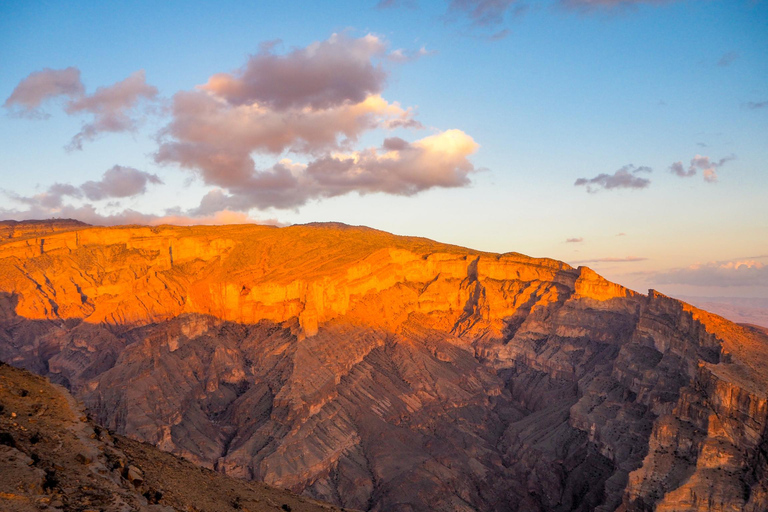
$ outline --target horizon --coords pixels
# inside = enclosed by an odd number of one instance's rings
[[[516,252],[585,266],[633,290],[655,289],[673,297],[746,298],[760,305],[768,296],[768,67],[768,1],[631,1],[463,2],[384,2],[301,4],[288,17],[282,7],[170,2],[161,6],[49,5],[37,2],[9,2],[0,7],[0,56],[4,70],[0,80],[4,116],[0,116],[0,167],[4,180],[0,221],[59,215],[91,224],[202,224],[339,222],[496,253]]]

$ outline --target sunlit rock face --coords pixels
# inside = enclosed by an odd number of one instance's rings
[[[768,337],[652,291],[647,297],[609,282],[587,268],[515,254],[496,255],[357,227],[324,224],[278,228],[258,226],[73,228],[62,232],[36,231],[0,243],[0,358],[65,383],[104,425],[230,475],[261,480],[350,508],[379,511],[762,510],[768,509]]]

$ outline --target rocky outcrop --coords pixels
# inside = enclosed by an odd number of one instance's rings
[[[513,253],[499,255],[342,225],[312,225],[281,228],[259,226],[90,228],[47,235],[43,253],[34,237],[0,243],[0,357],[67,385],[105,426],[229,475],[260,480],[343,506],[369,510],[762,510],[767,504],[768,336],[757,330],[741,327],[653,291],[646,296],[607,281],[589,269]]]
[[[82,511],[94,510],[149,512],[221,512],[234,510],[269,511],[289,510],[310,512],[339,511],[336,507],[304,498],[280,489],[271,488],[262,484],[245,482],[199,468],[182,459],[160,451],[154,447],[116,435],[92,422],[66,390],[28,372],[0,363],[0,509],[5,512]]]

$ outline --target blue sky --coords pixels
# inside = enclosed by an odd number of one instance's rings
[[[345,222],[497,252],[515,251],[590,266],[610,278],[641,291],[651,287],[673,295],[768,297],[768,1],[466,0],[414,2],[165,2],[119,3],[6,1],[0,7],[0,174],[3,180],[0,218],[75,217],[90,223]]]

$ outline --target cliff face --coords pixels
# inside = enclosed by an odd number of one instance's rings
[[[104,425],[227,474],[261,480],[348,507],[374,510],[764,510],[768,505],[768,337],[654,292],[644,296],[607,281],[587,268],[515,254],[496,255],[344,225],[307,225],[280,229],[260,226],[87,228],[73,231],[11,238],[0,245],[0,358],[43,374],[70,387]]]

